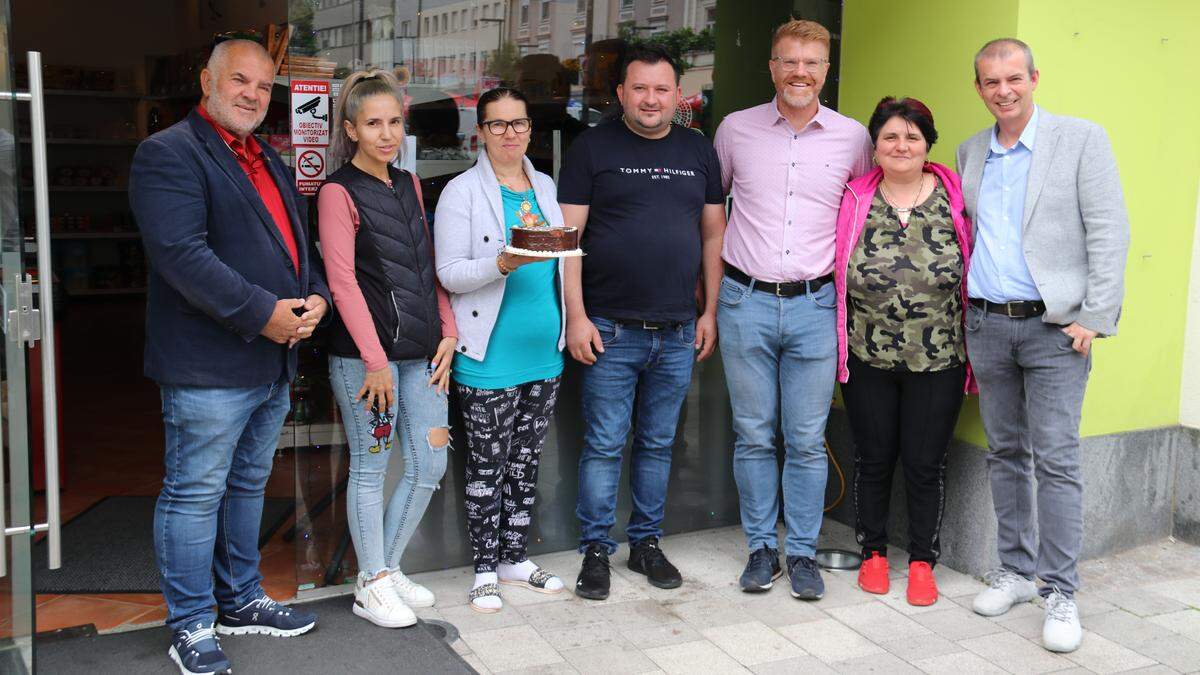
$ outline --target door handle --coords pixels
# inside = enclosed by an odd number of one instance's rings
[[[61,516],[59,486],[57,398],[53,294],[46,143],[45,113],[42,74],[41,52],[29,51],[27,57],[30,92],[33,169],[36,224],[37,259],[41,341],[43,432],[45,466],[48,548],[48,569],[59,569],[61,565]],[[36,532],[40,526],[33,526]]]
[[[48,569],[61,569],[61,513],[59,489],[57,402],[57,385],[53,323],[52,270],[51,266],[45,116],[41,54],[31,50],[27,54],[30,92],[0,92],[0,95],[31,104],[31,141],[33,164],[39,303],[39,309],[32,308],[33,283],[29,275],[14,275],[17,309],[9,309],[9,295],[7,287],[3,293],[3,314],[0,321],[9,340],[32,346],[41,338],[41,361],[43,380],[43,442],[45,461],[47,523],[8,527],[5,522],[4,495],[0,496],[0,578],[7,573],[7,536],[48,532]],[[3,451],[0,447],[0,487],[4,484]]]

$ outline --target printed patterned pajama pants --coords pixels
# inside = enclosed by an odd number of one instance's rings
[[[465,503],[468,523],[468,535],[473,549],[475,573],[495,572],[498,563],[518,563],[526,560],[528,533],[535,504],[538,461],[552,419],[561,376],[501,389],[477,389],[456,383],[467,444]]]

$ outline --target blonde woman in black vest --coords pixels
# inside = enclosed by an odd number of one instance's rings
[[[336,310],[330,345],[330,380],[342,417],[351,456],[346,512],[359,566],[353,610],[355,614],[382,627],[407,627],[417,622],[411,607],[431,607],[436,599],[429,590],[411,581],[399,570],[402,556],[446,467],[449,440],[446,396],[457,331],[447,296],[436,280],[432,245],[416,177],[391,165],[404,141],[403,109],[397,82],[388,71],[355,72],[346,80],[337,106],[331,151],[334,158],[348,160],[319,190],[318,207],[321,248]],[[405,454],[405,474],[386,503],[383,490],[390,453],[394,450]]]

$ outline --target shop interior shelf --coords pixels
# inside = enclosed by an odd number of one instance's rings
[[[44,94],[49,97],[68,97],[138,101],[142,100],[157,101],[191,99],[198,99],[201,95],[200,90],[167,94],[147,94],[131,91],[74,90],[66,89],[45,89]]]
[[[42,92],[47,96],[109,99],[140,100],[146,96],[138,92],[126,91],[79,90],[57,89],[46,89]]]
[[[135,239],[141,237],[140,232],[134,231],[128,232],[55,232],[51,234],[51,239],[62,239],[66,240],[75,239]]]
[[[134,295],[143,294],[147,291],[145,287],[134,287],[130,288],[87,288],[83,289],[67,290],[67,294],[71,296],[103,296],[126,295]]]
[[[168,94],[148,94],[139,97],[145,100],[152,101],[194,100],[198,101],[202,94],[200,90],[195,91],[174,93]]]
[[[102,193],[107,192],[122,193],[127,192],[126,186],[49,186],[50,192],[95,192]],[[21,190],[28,192],[32,191],[33,187],[22,187]]]
[[[137,146],[141,141],[141,139],[99,138],[47,138],[47,144],[56,145],[104,146]],[[30,138],[20,138],[21,144],[27,144],[31,143]]]

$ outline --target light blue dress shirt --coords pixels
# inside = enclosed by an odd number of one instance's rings
[[[999,303],[1026,300],[1040,300],[1041,296],[1025,262],[1022,245],[1022,226],[1029,173],[1031,166],[1039,113],[1036,105],[1033,114],[1015,145],[1006,151],[998,142],[996,128],[992,130],[989,153],[985,161],[976,210],[976,241],[972,251],[968,279],[968,293],[970,297]]]

